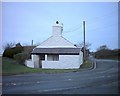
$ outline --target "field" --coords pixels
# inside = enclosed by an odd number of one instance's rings
[[[33,68],[29,68],[25,66],[19,64],[14,60],[9,58],[3,57],[2,60],[2,75],[14,75],[18,74],[33,73],[54,73],[69,72],[78,71],[81,69],[47,69]],[[82,69],[91,67],[91,63],[92,62],[88,61],[84,64],[83,65],[81,68]]]

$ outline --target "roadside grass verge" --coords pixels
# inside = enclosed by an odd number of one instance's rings
[[[87,69],[92,67],[93,65],[92,66],[92,61],[88,60],[86,60],[85,63],[82,64],[80,68],[81,69]]]
[[[91,64],[90,61],[86,61],[85,64],[84,63],[80,69],[47,69],[33,68],[29,68],[25,66],[19,64],[14,60],[9,58],[3,57],[2,60],[2,75],[4,76],[8,75],[6,76],[11,75],[23,74],[28,73],[58,73],[71,72],[75,72],[81,69],[84,69],[90,67]]]

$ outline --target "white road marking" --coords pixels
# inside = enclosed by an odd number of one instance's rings
[[[94,66],[93,70],[96,69],[96,61],[94,61]]]
[[[99,77],[90,78],[88,79],[93,79],[104,78],[106,76],[97,76]]]
[[[11,85],[16,85],[16,83],[11,83]]]
[[[118,82],[116,81],[113,82],[100,85],[101,86],[105,86],[112,85],[116,86],[117,85],[118,87]]]
[[[36,83],[40,83],[38,80]]]
[[[66,90],[80,88],[78,87],[71,87],[69,88],[63,88],[51,89],[39,90],[36,92],[44,92],[55,91],[59,91]]]
[[[18,82],[14,83],[14,82],[4,84],[5,86],[16,85],[22,85],[29,84],[33,84],[38,83],[36,84],[40,83],[53,82],[58,82],[56,80],[54,81],[41,81],[29,82]],[[67,80],[71,81],[73,79],[66,79],[68,80],[64,79],[66,80],[60,80],[63,81],[69,81]]]
[[[102,71],[96,72],[99,73],[104,73],[111,72],[113,70],[118,71],[116,69],[112,68],[110,69],[109,69]]]
[[[73,79],[69,79],[67,80],[71,80]]]

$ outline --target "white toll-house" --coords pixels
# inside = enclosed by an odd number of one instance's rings
[[[32,59],[30,60],[26,60],[26,66],[34,68],[53,69],[75,69],[80,68],[80,66],[83,62],[83,51],[82,53],[81,48],[76,47],[76,46],[63,37],[62,36],[62,32],[63,28],[62,24],[59,24],[58,20],[55,25],[51,27],[53,27],[53,35],[46,40],[42,42],[39,46],[35,47],[31,53],[31,55]]]

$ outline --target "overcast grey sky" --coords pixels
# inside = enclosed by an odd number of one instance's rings
[[[62,23],[63,23],[64,26],[63,31],[63,37],[64,37],[74,44],[76,44],[83,41],[83,35],[82,22],[86,20],[86,42],[88,42],[92,44],[90,47],[91,51],[95,51],[98,47],[102,45],[106,45],[110,48],[113,49],[118,47],[118,3],[116,2],[110,2],[106,3],[106,2],[102,3],[94,2],[87,3],[79,2],[74,3],[70,2],[64,3],[50,3],[46,2],[44,3],[40,2],[32,3],[29,2],[25,3],[26,2],[20,3],[21,2],[16,3],[8,2],[4,2],[2,5],[2,39],[3,37],[2,42],[4,46],[6,43],[13,42],[17,43],[19,42],[24,45],[25,44],[31,44],[31,40],[33,40],[35,44],[43,42],[46,39],[52,35],[52,26],[55,22],[57,20]]]

